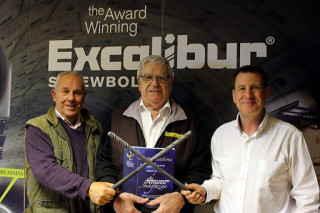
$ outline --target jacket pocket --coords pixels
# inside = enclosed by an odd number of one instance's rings
[[[68,213],[69,205],[66,200],[39,200],[38,203],[37,207],[35,208],[35,212],[33,213]]]
[[[56,160],[58,164],[65,168],[69,168],[69,163],[68,159],[64,156],[63,151],[57,151],[59,152],[55,153]]]

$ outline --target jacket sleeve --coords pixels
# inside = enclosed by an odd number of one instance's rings
[[[97,154],[95,175],[96,177],[96,181],[102,182],[106,182],[115,183],[117,180],[116,166],[113,164],[112,155],[111,145],[111,141],[107,134],[110,130],[111,129],[110,116],[106,116],[108,117],[107,121],[100,138],[100,143]]]

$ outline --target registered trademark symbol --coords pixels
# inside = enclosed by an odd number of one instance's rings
[[[269,45],[273,45],[275,41],[275,38],[272,36],[268,36],[266,39],[266,43]]]

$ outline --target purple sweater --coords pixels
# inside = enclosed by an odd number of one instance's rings
[[[26,154],[32,171],[35,177],[41,184],[50,189],[69,198],[81,198],[82,205],[84,209],[84,212],[90,212],[89,200],[86,195],[90,186],[93,181],[88,178],[89,169],[88,167],[86,145],[86,138],[84,125],[82,125],[75,130],[69,127],[66,123],[59,119],[60,125],[61,123],[68,134],[71,144],[76,167],[77,175],[59,165],[56,160],[52,143],[48,135],[43,132],[38,128],[31,126],[28,127],[26,135]]]

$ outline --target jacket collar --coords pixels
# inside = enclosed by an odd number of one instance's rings
[[[168,124],[181,120],[186,120],[187,118],[187,117],[183,109],[171,98],[169,99],[171,107],[171,111],[169,116],[167,120],[164,125],[164,129]],[[142,124],[141,115],[139,110],[141,99],[140,97],[138,100],[134,102],[124,111],[123,115],[127,117],[130,117],[134,119],[139,123],[140,127],[142,127]]]

